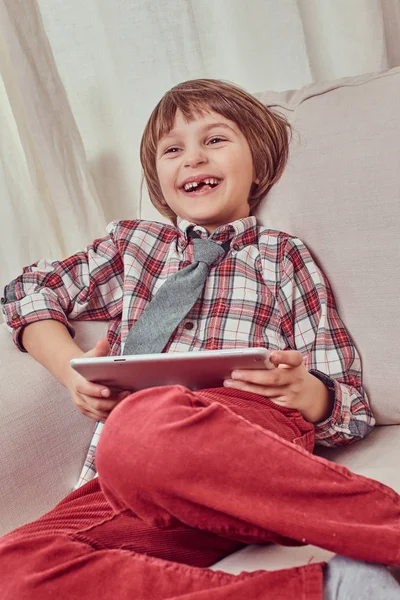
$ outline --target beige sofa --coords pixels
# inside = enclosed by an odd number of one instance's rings
[[[286,114],[295,128],[289,165],[281,181],[271,192],[260,208],[258,216],[261,222],[296,235],[305,241],[329,277],[342,316],[363,358],[364,379],[378,423],[372,434],[362,442],[342,449],[318,451],[328,458],[346,465],[354,471],[382,481],[400,492],[400,315],[400,116],[400,68],[386,72],[312,85],[297,91],[258,94],[263,101]],[[0,533],[4,533],[48,510],[69,492],[76,483],[95,424],[79,415],[74,409],[66,391],[31,357],[17,351],[3,324],[0,329]],[[273,569],[328,558],[331,553],[309,546],[294,548],[250,546],[218,563],[218,567],[234,573],[258,568]],[[106,331],[106,323],[75,323],[78,343],[89,349]]]

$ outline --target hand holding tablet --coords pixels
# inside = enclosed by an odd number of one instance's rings
[[[168,385],[182,385],[192,390],[217,387],[222,387],[224,379],[230,378],[232,371],[250,369],[275,368],[269,360],[269,350],[262,348],[244,348],[229,350],[213,350],[194,352],[99,357],[74,359],[70,361],[71,366],[87,380],[104,385],[116,390],[130,390],[135,391],[147,388]]]

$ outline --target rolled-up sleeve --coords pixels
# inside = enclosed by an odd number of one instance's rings
[[[21,351],[25,351],[21,343],[21,332],[26,325],[42,320],[55,320],[63,323],[74,337],[74,331],[67,319],[86,320],[108,320],[121,313],[123,289],[123,262],[115,240],[116,223],[111,223],[107,228],[108,236],[97,239],[83,250],[63,260],[57,261],[44,259],[24,268],[22,274],[4,287],[4,294],[1,299],[2,309],[8,329],[12,332],[14,341]]]
[[[333,295],[328,280],[316,264],[306,246],[298,238],[288,238],[282,250],[279,301],[282,323],[282,329],[290,348],[296,349],[302,353],[306,368],[326,385],[333,395],[334,403],[332,414],[325,421],[315,424],[316,443],[325,446],[340,446],[365,437],[372,429],[375,423],[366,393],[362,384],[361,362],[357,351],[337,311]]]

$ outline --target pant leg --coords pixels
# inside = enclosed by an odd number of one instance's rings
[[[172,386],[139,392],[127,398],[115,409],[106,422],[98,448],[97,465],[101,485],[106,497],[115,509],[129,508],[143,520],[160,528],[167,528],[180,523],[246,543],[271,541],[286,542],[290,539],[323,547],[336,553],[371,562],[400,565],[400,497],[391,489],[378,482],[354,474],[344,467],[312,455],[303,449],[252,423],[218,403],[208,404],[201,395],[178,386]]]
[[[335,556],[327,565],[324,571],[324,581],[323,600],[352,600],[356,599],[365,600],[400,600],[400,585],[385,566],[371,564],[359,561],[352,560],[341,556]]]
[[[113,511],[99,488],[98,481],[93,480],[69,496],[41,519],[20,528],[0,539],[0,599],[5,600],[68,600],[78,598],[82,600],[132,600],[209,600],[242,600],[247,597],[256,600],[291,600],[296,597],[311,600],[322,600],[322,564],[271,572],[243,573],[237,576],[149,556],[148,552],[199,562],[212,559],[213,553],[222,551],[220,545],[224,540],[213,534],[204,534],[203,540],[197,536],[203,534],[181,525],[166,531],[146,524],[125,511],[121,513]],[[225,555],[235,549],[235,543],[225,539]],[[141,553],[132,550],[136,545]]]
[[[143,556],[125,549],[102,549],[98,538],[91,544],[74,538],[72,534],[55,533],[54,513],[48,522],[53,532],[50,536],[44,531],[23,531],[21,535],[7,536],[0,543],[0,564],[5,567],[0,573],[0,597],[15,600],[43,600],[55,596],[60,600],[74,597],[87,598],[95,593],[100,600],[112,597],[157,599],[166,598],[209,599],[211,588],[213,599],[263,598],[285,600],[302,597],[312,600],[321,599],[321,565],[315,565],[271,573],[244,575],[234,578],[225,574],[216,574],[206,569],[200,570]],[[125,478],[124,466],[134,467],[133,455],[147,474],[148,443],[161,424],[158,453],[164,443],[166,473],[174,490],[176,469],[171,470],[179,452],[182,460],[190,460],[196,447],[203,458],[213,460],[218,449],[224,453],[232,444],[232,432],[225,438],[232,425],[239,423],[249,425],[249,421],[218,404],[218,414],[224,415],[219,436],[215,427],[207,428],[202,449],[198,444],[198,424],[208,422],[210,411],[199,416],[198,409],[212,409],[212,415],[216,408],[200,401],[200,396],[184,403],[182,395],[174,392],[173,410],[167,419],[159,408],[166,408],[165,400],[171,399],[167,388],[152,399],[165,401],[148,406],[147,415],[143,412],[144,402],[137,403],[140,410],[132,412],[132,403],[127,403],[128,411],[121,412],[121,425],[116,431],[119,442],[115,455],[117,471]],[[218,529],[218,534],[234,539],[241,536],[268,539],[269,531],[250,524],[234,515],[232,527],[226,527],[227,510],[219,511],[212,505],[211,512],[214,519],[211,525],[204,523],[203,531]],[[150,514],[147,524],[155,524],[158,530],[186,524],[164,510],[159,519]],[[261,426],[253,425],[251,429],[237,429],[236,434],[251,436],[246,439],[237,438],[239,448],[249,445],[254,433],[257,447]],[[116,513],[131,511],[121,499],[120,491],[125,491],[125,501],[134,490],[126,489],[125,483],[135,483],[130,472],[130,480],[116,488],[115,505],[121,502],[121,508],[114,508]],[[93,531],[101,532],[102,522],[93,523],[93,516],[84,511],[83,516],[78,513],[86,525],[80,533],[91,536]],[[181,406],[195,408],[189,423],[177,416],[175,409]],[[240,460],[229,464],[228,472],[219,479],[223,482],[226,474],[230,477],[229,470],[241,470],[246,479],[248,467]],[[69,511],[62,515],[63,527],[70,529],[77,512]],[[104,525],[111,523],[108,504],[100,504]],[[143,419],[151,419],[151,412],[156,418],[148,431],[150,439],[143,430]],[[209,493],[215,472],[213,468],[204,479],[205,488]],[[193,506],[195,515],[201,505],[189,498],[189,505]],[[172,442],[165,434],[166,428],[182,435],[172,435]],[[256,495],[253,499],[254,506],[259,513],[260,498]],[[219,528],[215,522],[216,511],[223,525]],[[270,461],[274,461],[274,447],[270,447]],[[135,417],[131,422],[124,424],[124,417]],[[151,569],[147,562],[144,575],[143,558],[151,563]],[[137,497],[142,497],[143,489],[139,486]],[[234,485],[227,493],[237,493]],[[188,499],[183,495],[183,505],[188,505]],[[143,395],[136,395],[135,399],[143,401]],[[71,508],[68,499],[62,505]],[[155,489],[149,487],[150,498]],[[204,469],[197,473],[204,478]],[[245,491],[242,482],[240,494]],[[241,455],[238,451],[232,460]],[[203,453],[208,448],[215,451]],[[260,473],[265,478],[266,470]],[[211,585],[207,577],[213,580]]]
[[[72,493],[48,513],[36,521],[22,527],[13,533],[13,536],[30,535],[50,532],[62,534],[66,533],[96,549],[113,549],[122,548],[164,559],[200,567],[210,566],[219,560],[243,547],[245,542],[236,541],[209,531],[197,529],[186,525],[176,520],[171,520],[168,525],[144,521],[128,508],[114,509],[106,499],[99,485],[99,480],[95,479]],[[277,406],[267,398],[247,392],[221,388],[214,390],[205,390],[197,393],[209,403],[216,399],[250,422],[271,430],[288,440],[312,450],[314,441],[314,427],[302,418],[298,411]],[[117,455],[123,459],[125,449],[121,444]]]
[[[48,534],[67,535],[73,540],[87,544],[95,550],[113,550],[122,549],[166,560],[198,567],[207,567],[243,547],[245,544],[205,531],[201,531],[177,522],[168,528],[159,528],[155,523],[148,523],[139,518],[131,510],[114,510],[104,496],[97,477],[69,495],[52,510],[37,520],[22,526],[4,537],[3,542],[26,538],[30,538]]]
[[[119,549],[109,550],[97,550],[64,534],[46,533],[0,541],[0,599],[5,600],[76,600],[178,600],[241,600],[248,598],[254,600],[292,600],[297,597],[309,600],[322,600],[322,569],[320,564],[272,572],[259,571],[252,573],[243,573],[238,576],[165,561],[145,555]]]
[[[320,600],[322,592],[322,575],[321,564],[269,573],[261,572],[234,576],[205,569],[197,569],[178,564],[182,562],[198,566],[209,565],[243,546],[242,543],[205,530],[198,530],[172,519],[167,527],[156,522],[146,522],[140,519],[128,508],[114,509],[105,498],[96,479],[71,494],[54,509],[40,519],[22,527],[0,540],[0,598],[7,600],[47,600],[56,596],[58,600],[65,600],[78,597],[84,600],[94,595],[100,600],[132,598],[154,600],[165,598],[208,599],[211,595],[216,600],[251,598],[286,600],[303,597],[309,600]],[[237,398],[230,393],[218,395],[220,400],[231,405],[233,411],[250,421],[269,427],[296,443],[312,448],[313,440],[313,428],[302,420],[296,411],[283,410],[282,414],[266,399],[245,393],[238,394]],[[125,456],[124,448],[120,445],[118,455]],[[264,412],[269,407],[268,416]]]

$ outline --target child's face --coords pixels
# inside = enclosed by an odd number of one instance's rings
[[[236,124],[215,112],[211,111],[202,116],[198,116],[189,123],[185,121],[181,112],[177,111],[173,129],[158,142],[156,166],[162,192],[167,205],[180,217],[204,227],[211,233],[219,226],[249,216],[250,209],[248,199],[252,182],[255,181],[253,163],[250,148],[245,137]],[[183,185],[186,181],[198,176],[202,179],[218,179],[218,186],[204,184],[186,192]]]

